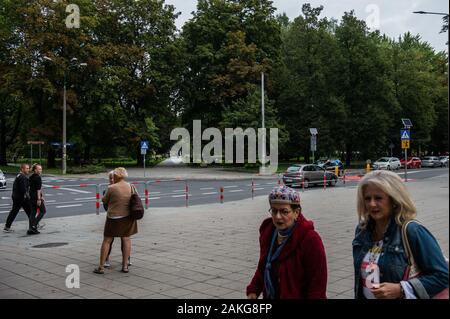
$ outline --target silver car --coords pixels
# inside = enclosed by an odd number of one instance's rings
[[[324,185],[324,181],[330,186],[335,186],[338,181],[338,177],[335,173],[327,171],[321,167],[317,165],[313,164],[300,164],[289,167],[283,175],[283,181],[285,185],[290,187],[295,186],[307,188],[311,185]]]
[[[6,178],[3,172],[0,169],[0,189],[5,189],[6,187]]]
[[[431,168],[437,167],[441,167],[442,165],[442,164],[439,159],[439,157],[433,156],[427,156],[422,158],[422,167],[433,167]]]
[[[373,167],[373,169],[377,170],[379,169],[396,170],[400,168],[401,167],[401,163],[399,159],[394,157],[383,157],[374,162]]]
[[[441,163],[441,166],[444,167],[448,167],[449,161],[449,156],[440,156],[439,159]]]

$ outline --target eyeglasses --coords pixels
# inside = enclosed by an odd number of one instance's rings
[[[282,216],[286,216],[289,215],[290,211],[291,213],[292,211],[285,208],[283,209],[279,209],[281,210],[277,209],[271,208],[267,211],[273,216],[276,216],[279,212]]]

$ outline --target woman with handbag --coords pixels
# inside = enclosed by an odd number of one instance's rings
[[[449,280],[448,265],[437,241],[427,229],[414,219],[416,215],[416,208],[402,180],[397,174],[387,171],[375,171],[366,175],[358,184],[357,197],[357,208],[359,221],[353,242],[353,254],[355,274],[355,298],[360,299],[429,299],[440,295],[448,291]]]
[[[113,237],[110,246],[104,265],[105,268],[107,268],[111,267],[110,258],[110,256],[112,251],[112,247],[114,242],[114,238]],[[109,186],[110,185],[114,184],[114,170],[113,170],[108,173]],[[108,205],[104,203],[103,204],[104,210],[107,211],[108,209]],[[123,249],[124,245],[123,240],[121,240],[121,250],[123,254]],[[128,266],[130,266],[132,265],[131,260],[131,255],[128,260]],[[107,190],[103,191],[103,195],[105,195],[106,191]]]
[[[128,262],[131,250],[131,241],[130,237],[138,232],[136,219],[130,216],[130,199],[133,192],[133,187],[124,180],[128,175],[126,169],[121,167],[115,169],[113,174],[114,184],[110,185],[102,200],[108,207],[107,213],[107,217],[104,230],[104,239],[101,247],[100,262],[99,266],[93,272],[99,274],[104,274],[104,266],[110,246],[114,237],[120,237],[123,243],[122,258],[122,272],[128,273]]]

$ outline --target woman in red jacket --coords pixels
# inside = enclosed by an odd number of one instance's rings
[[[313,223],[304,217],[301,210],[299,193],[285,186],[280,186],[273,189],[269,195],[270,211],[272,217],[264,220],[260,228],[260,259],[254,276],[247,288],[247,298],[256,300],[262,292],[265,299],[326,299],[327,267],[324,247],[320,236],[314,229]]]

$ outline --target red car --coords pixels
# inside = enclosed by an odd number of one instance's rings
[[[407,168],[421,168],[422,161],[417,157],[409,157],[407,163]],[[404,167],[405,165],[405,160],[403,159],[399,162],[401,163],[401,167]]]

